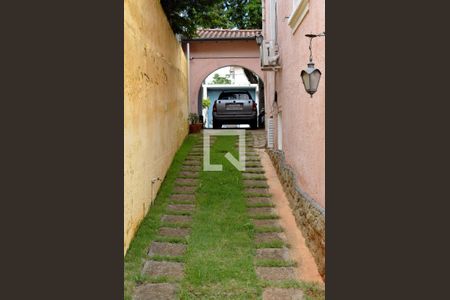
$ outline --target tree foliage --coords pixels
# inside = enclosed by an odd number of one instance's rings
[[[212,84],[231,84],[231,80],[229,79],[229,75],[221,76],[217,73],[215,75],[214,73],[213,79],[211,83]]]
[[[171,26],[174,32],[189,38],[195,36],[197,28],[218,28],[229,29],[233,28],[240,29],[260,29],[262,24],[261,0],[229,0],[225,1],[211,0],[161,0],[161,3]]]
[[[261,0],[230,0],[226,2],[226,9],[225,13],[227,18],[232,26],[227,28],[250,29],[261,29],[262,23]]]

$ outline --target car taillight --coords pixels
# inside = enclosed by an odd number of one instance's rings
[[[213,108],[213,112],[217,112],[217,105],[216,104],[218,103],[214,102]]]
[[[253,102],[253,110],[256,111],[257,110],[257,106],[256,102]]]

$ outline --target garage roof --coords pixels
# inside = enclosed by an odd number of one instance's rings
[[[198,37],[193,38],[192,40],[223,40],[244,39],[253,39],[257,36],[261,34],[261,29],[201,29],[197,31]]]

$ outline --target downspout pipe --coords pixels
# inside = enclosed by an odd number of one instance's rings
[[[261,34],[264,36],[266,36],[265,27],[265,0],[262,0],[261,3],[262,19],[262,23]]]
[[[191,101],[190,97],[191,83],[190,64],[191,59],[190,54],[190,44],[188,41],[186,45],[187,49],[187,61],[188,65],[187,66],[188,84],[188,113],[192,112],[191,111]]]

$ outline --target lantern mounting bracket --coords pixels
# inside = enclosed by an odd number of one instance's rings
[[[325,36],[325,32],[321,32],[323,33],[316,34],[310,33],[305,35],[305,36],[310,38],[309,51],[310,49],[310,56],[309,60],[311,63],[313,59],[312,58],[312,42],[313,38],[320,37],[321,37]]]

